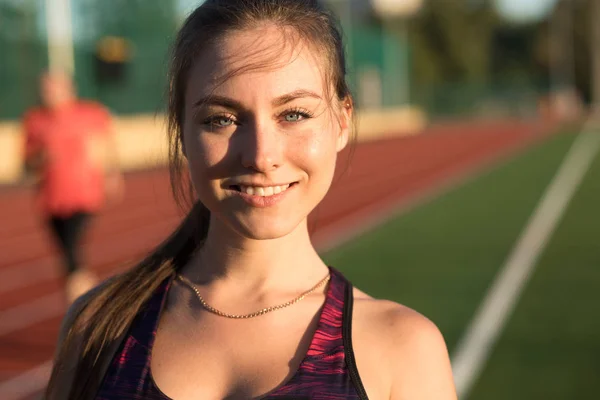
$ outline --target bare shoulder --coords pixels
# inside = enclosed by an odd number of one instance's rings
[[[393,344],[395,347],[400,346],[417,344],[421,342],[429,343],[443,341],[442,335],[436,325],[430,320],[416,311],[403,305],[387,300],[376,299],[355,288],[354,293],[354,306],[353,321],[356,326],[363,325],[365,329],[370,329],[388,344]]]
[[[376,299],[355,288],[354,297],[353,328],[353,343],[359,371],[362,377],[364,371],[376,371],[381,378],[376,384],[380,389],[373,387],[372,392],[378,391],[379,396],[370,396],[374,398],[387,398],[397,400],[409,399],[438,400],[454,400],[456,397],[447,348],[441,332],[433,322],[413,309],[391,301]],[[369,377],[372,372],[365,372]]]

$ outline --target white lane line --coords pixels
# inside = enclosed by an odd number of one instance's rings
[[[513,310],[540,256],[572,198],[583,179],[600,147],[600,133],[591,129],[583,132],[576,139],[533,213],[513,250],[499,274],[496,278],[458,345],[452,360],[453,372],[459,399],[467,399],[470,390],[481,372],[502,330]]]
[[[52,360],[48,360],[34,368],[23,373],[7,381],[0,382],[0,397],[4,400],[19,400],[44,390],[48,382],[52,367]]]
[[[0,312],[0,336],[8,334],[30,327],[30,326],[48,319],[61,316],[65,311],[66,304],[61,293],[57,291],[28,302]]]

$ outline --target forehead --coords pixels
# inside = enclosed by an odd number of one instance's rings
[[[273,26],[264,26],[258,28],[230,33],[204,51],[195,62],[190,72],[187,88],[187,98],[193,101],[195,97],[206,96],[212,94],[227,94],[237,97],[252,96],[256,97],[263,96],[276,97],[300,89],[310,90],[325,97],[325,58],[319,55],[314,46],[310,46],[295,33]]]

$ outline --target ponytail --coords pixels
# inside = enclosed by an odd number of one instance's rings
[[[58,386],[62,385],[60,377],[69,366],[68,360],[73,357],[73,351],[81,350],[77,363],[69,373],[71,388],[66,390],[68,400],[92,399],[102,382],[104,370],[102,360],[106,359],[108,349],[125,334],[137,314],[163,281],[176,273],[202,244],[207,235],[210,216],[208,209],[198,201],[174,233],[153,252],[132,269],[109,281],[95,293],[74,318],[59,349],[46,393],[46,399],[53,400],[65,389]]]

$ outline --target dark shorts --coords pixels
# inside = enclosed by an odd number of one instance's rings
[[[84,212],[77,212],[68,217],[58,216],[51,216],[48,221],[52,233],[61,252],[66,270],[66,274],[69,275],[80,268],[80,245],[83,234],[91,218],[91,214]]]

